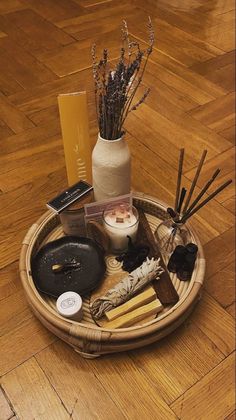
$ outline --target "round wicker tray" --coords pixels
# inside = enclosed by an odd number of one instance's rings
[[[69,344],[84,357],[92,358],[103,354],[124,351],[140,347],[154,342],[162,338],[174,330],[186,319],[193,309],[195,304],[199,300],[205,272],[205,260],[201,244],[193,229],[189,228],[192,239],[198,246],[199,250],[197,259],[192,277],[189,282],[179,281],[175,275],[171,275],[172,281],[179,295],[180,299],[178,303],[171,307],[166,308],[154,319],[142,325],[111,330],[97,326],[90,315],[89,306],[90,297],[88,295],[83,301],[83,310],[84,316],[82,322],[76,322],[62,317],[57,313],[54,300],[39,293],[36,288],[31,273],[31,258],[42,245],[63,235],[59,217],[49,210],[29,229],[23,241],[19,266],[22,283],[29,303],[36,316],[50,331]],[[153,232],[158,225],[166,216],[166,206],[155,198],[141,193],[133,193],[134,206],[141,207],[145,212]],[[107,269],[109,274],[121,269],[112,255],[106,257]]]

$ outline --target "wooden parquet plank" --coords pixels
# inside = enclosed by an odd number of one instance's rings
[[[11,136],[13,133],[13,131],[6,125],[4,121],[0,120],[0,139],[4,139],[3,138]],[[1,95],[0,97],[1,99]]]
[[[172,408],[179,418],[196,420],[200,418],[213,418],[216,420],[226,418],[234,409],[235,400],[234,387],[234,359],[235,355],[231,354],[222,362],[201,380],[175,402],[171,406]]]
[[[230,51],[230,52],[220,55],[207,61],[203,63],[198,63],[194,64],[191,68],[195,71],[223,88],[227,91],[230,92],[235,90],[235,65],[234,67],[235,59],[235,51]]]
[[[0,337],[0,375],[2,375],[17,367],[17,366],[31,357],[36,353],[43,349],[56,340],[55,336],[48,332],[32,314],[20,320],[19,325],[16,325],[16,327]],[[25,402],[28,400],[25,397]]]
[[[187,154],[191,155],[199,160],[199,153],[201,156],[201,151],[206,148],[208,149],[208,158],[213,157],[218,153],[226,150],[231,147],[230,142],[226,141],[221,137],[190,116],[182,112],[178,112],[178,108],[174,107],[170,103],[167,110],[167,108],[160,107],[158,101],[156,101],[156,109],[148,106],[148,102],[143,104],[142,109],[138,109],[134,114],[143,122],[149,121],[149,126],[156,135],[158,143],[158,135],[160,134],[173,144],[178,145],[178,147],[185,147]]]
[[[23,325],[25,321],[32,317],[32,314],[26,300],[25,295],[21,286],[20,290],[4,299],[1,303],[0,312],[0,338],[7,334],[11,331],[18,329]]]
[[[38,354],[36,355],[36,359],[52,385],[63,402],[63,403],[73,419],[88,419],[92,417],[103,420],[110,418],[120,420],[127,418],[122,413],[118,406],[113,401],[100,382],[99,377],[95,377],[93,365],[83,359],[70,348],[61,342],[57,342]]]
[[[150,87],[151,85],[151,91],[148,97],[147,102],[151,108],[154,104],[154,109],[156,109],[158,103],[163,105],[161,106],[167,108],[169,104],[171,104],[185,111],[190,110],[198,106],[198,102],[195,101],[189,97],[185,96],[176,89],[175,88],[173,83],[170,87],[168,84],[168,79],[165,79],[167,83],[163,82],[162,73],[158,78],[158,74],[150,70],[150,64],[146,70],[144,78],[143,83],[144,84]]]
[[[0,14],[7,14],[7,13],[23,9],[27,8],[26,7],[20,0],[1,0],[0,5]]]
[[[153,23],[155,32],[155,36],[158,41],[158,46],[153,45],[158,51],[158,55],[161,52],[186,66],[191,66],[196,63],[204,61],[223,53],[220,49],[214,47],[192,36],[178,28],[174,27],[161,19],[154,18]],[[130,31],[133,35],[145,40],[147,37],[146,29],[143,23],[145,18],[143,15],[139,20],[138,16],[133,19],[128,19],[128,23]],[[146,20],[148,16],[146,13]]]
[[[67,33],[73,34],[74,38],[81,41],[86,39],[91,38],[91,25],[95,34],[96,32],[96,39],[101,35],[109,33],[115,30],[120,34],[120,29],[122,20],[125,19],[130,27],[130,22],[142,18],[144,21],[145,17],[136,9],[130,9],[125,8],[125,10],[123,10],[118,14],[113,15],[114,11],[109,17],[109,21],[107,17],[102,17],[98,20],[94,15],[94,20],[82,22],[82,23],[63,28]],[[92,12],[91,14],[82,16],[84,18],[89,16],[93,16]]]
[[[1,388],[0,389],[0,407],[1,419],[4,420],[8,420],[13,417],[14,414],[10,406],[8,401],[7,401],[6,397],[3,392]]]
[[[95,408],[98,418],[106,419],[109,417],[106,412],[102,413],[102,408],[107,400],[107,394],[115,402],[116,406],[122,414],[121,418],[127,418],[138,419],[152,412],[154,417],[160,419],[174,419],[175,417],[167,405],[161,398],[156,391],[156,386],[148,380],[134,362],[132,362],[126,353],[118,355],[114,355],[91,362],[81,358],[72,352],[62,342],[58,342],[36,356],[38,361],[62,399],[69,408],[75,405],[75,413],[83,418],[87,418],[84,410]],[[97,391],[88,401],[85,392],[95,386]],[[70,373],[71,381],[67,381],[68,375],[64,376],[68,370]],[[77,387],[80,391],[81,399],[76,392]],[[113,406],[108,403],[106,410]],[[119,412],[115,409],[115,419]],[[71,390],[71,383],[75,384]],[[58,374],[58,369],[60,372],[60,377]],[[77,396],[78,402],[75,404]]]
[[[25,420],[31,420],[34,418],[45,420],[49,418],[53,420],[66,420],[70,418],[70,414],[66,410],[62,403],[43,372],[34,358],[32,358],[2,378],[2,385],[6,393],[11,400],[18,417]],[[26,394],[28,398],[24,398]]]
[[[17,260],[3,269],[0,270],[0,301],[5,299],[7,298],[18,291],[22,288],[21,284],[19,280],[18,266],[19,264]]]
[[[201,39],[203,39],[203,40],[207,38],[209,43],[217,47],[218,48],[222,49],[222,51],[229,52],[235,49],[235,40],[234,36],[235,34],[233,25],[229,25],[227,21],[226,23],[222,22],[224,23],[208,28],[204,28],[204,29],[197,32],[197,36]]]
[[[221,136],[229,140],[234,146],[235,142],[235,125],[232,126],[218,133],[221,135]]]
[[[235,349],[235,325],[232,317],[211,297],[207,293],[203,293],[203,295],[192,316],[191,319],[196,325],[217,347],[223,354],[227,356],[229,354]],[[228,277],[226,274],[222,281],[228,282]],[[233,299],[235,295],[233,293],[232,297]],[[219,324],[219,319],[221,320]]]
[[[213,0],[209,0],[211,1],[205,2],[199,7],[199,8],[201,12],[206,13],[210,13],[214,16],[219,15],[221,15],[229,11],[234,10],[235,6],[235,4],[233,0],[229,0],[223,1],[225,0],[220,0],[216,2]]]
[[[52,24],[44,19],[32,10],[21,10],[7,15],[0,19],[0,27],[4,29],[16,42],[36,57],[38,52],[57,48],[61,46],[69,44],[75,41],[74,39]]]
[[[233,92],[215,100],[204,105],[196,108],[189,112],[189,114],[196,119],[200,121],[205,125],[217,132],[219,132],[229,128],[235,125],[235,93]]]
[[[22,133],[11,135],[5,140],[4,145],[4,150],[1,151],[3,159],[7,159],[6,155],[11,154],[15,156],[22,157],[30,154],[30,147],[35,148],[39,147],[43,144],[50,143],[50,141],[55,141],[55,137],[60,138],[57,121],[50,121],[50,124],[42,124],[42,127],[34,127]],[[50,149],[50,144],[48,146]],[[1,174],[1,167],[0,172]]]
[[[3,37],[7,36],[7,34],[1,31],[0,32],[0,38],[5,38]]]
[[[81,7],[72,0],[57,0],[56,2],[53,0],[23,0],[24,5],[33,10],[47,20],[53,22],[64,19],[68,19],[78,15],[83,14],[83,8]]]
[[[181,29],[190,34],[194,34],[201,31],[204,33],[204,30],[221,22],[221,17],[219,15],[234,9],[234,7],[227,8],[223,6],[218,10],[215,3],[208,13],[201,8],[202,2],[190,1],[184,2],[186,3],[181,2],[161,0],[158,3],[154,0],[146,0],[145,3],[141,0],[134,0],[134,4],[149,12],[154,14],[174,27]],[[207,43],[208,41],[207,36],[205,38]]]
[[[236,304],[234,301],[234,303],[227,307],[226,309],[229,314],[233,317],[235,318],[236,316]]]
[[[153,76],[160,79],[166,84],[181,94],[186,98],[190,98],[192,101],[196,102],[200,105],[207,103],[218,97],[220,97],[226,93],[225,90],[202,76],[197,74],[193,71],[176,62],[173,60],[167,60],[163,63],[159,64],[158,62],[159,58],[157,52],[156,56],[152,57],[149,61],[156,64],[148,67]]]
[[[12,132],[16,133],[20,133],[30,128],[34,127],[34,125],[22,112],[18,110],[9,102],[5,96],[0,94],[0,106],[1,118],[10,129]]]
[[[235,420],[236,416],[236,411],[235,410],[228,416],[227,416],[225,420]]]
[[[105,4],[105,7],[101,7],[101,3],[98,8],[96,5],[91,7],[82,14],[78,14],[77,16],[59,21],[55,22],[55,25],[60,28],[63,28],[64,31],[70,34],[77,33],[80,29],[81,25],[85,24],[89,25],[101,19],[106,19],[107,23],[111,20],[109,19],[118,16],[126,16],[126,13],[130,13],[131,8],[130,7],[130,2],[127,0],[120,0],[119,3],[112,1],[112,3],[109,2]]]
[[[27,153],[20,157],[16,157],[14,161],[12,160],[12,156],[8,156],[3,160],[1,170],[1,188],[3,192],[8,192],[13,190],[22,186],[27,182],[30,182],[32,172],[33,173],[40,174],[42,178],[47,176],[49,166],[51,172],[55,172],[64,166],[64,151],[60,141],[60,145],[57,138],[56,140],[46,146],[42,146],[42,148],[36,146],[35,149],[31,150],[32,155],[29,164],[29,157]],[[51,158],[53,152],[54,159]],[[23,153],[19,152],[19,156]],[[25,168],[20,170],[19,168]]]
[[[12,75],[11,76],[8,72],[1,70],[3,69],[7,70],[6,69],[3,62],[1,61],[0,62],[0,92],[5,95],[10,95],[20,91],[23,91],[23,87],[14,79]],[[1,60],[2,60],[2,53],[1,55]]]
[[[112,2],[112,0],[75,0],[77,3],[83,7],[88,8],[86,7],[91,7],[95,5],[107,4],[108,3]]]
[[[0,39],[1,67],[5,69],[13,79],[15,81],[24,88],[34,88],[37,84],[41,84],[56,78],[54,74],[41,63],[40,63],[31,55],[29,53],[8,37]]]
[[[27,115],[44,109],[57,104],[57,98],[58,94],[62,93],[75,92],[81,91],[85,89],[87,92],[92,90],[93,85],[93,81],[91,69],[84,70],[79,72],[44,84],[40,86],[35,86],[32,90],[19,93],[10,96],[9,99],[14,105]],[[94,99],[94,92],[93,97]]]
[[[222,268],[211,276],[206,279],[205,289],[224,307],[226,307],[231,304],[235,301],[235,263],[234,261]]]
[[[229,210],[234,214],[235,214],[235,197],[231,197],[233,198],[230,198],[223,202],[222,205]]]
[[[231,264],[235,261],[234,248],[234,241],[235,233],[233,227],[228,230],[224,231],[221,235],[217,237],[205,246],[204,250],[206,259],[208,263],[206,267],[206,277],[208,278]]]
[[[170,337],[145,348],[136,350],[131,352],[131,356],[138,368],[144,372],[147,377],[153,382],[157,388],[157,394],[162,396],[163,399],[169,404],[175,400],[220,362],[223,358],[222,354],[199,328],[190,321],[188,321],[174,332]]]
[[[91,47],[95,39],[95,33],[93,39],[92,35],[91,38],[80,42],[76,42],[49,52],[43,54],[39,54],[39,59],[53,72],[60,77],[62,77],[91,67],[92,60],[91,59]],[[113,59],[119,56],[119,48],[118,35],[120,38],[120,34],[117,30],[113,30],[108,33],[102,34],[96,38],[96,45],[101,49],[100,45],[104,45],[104,40],[106,37],[106,44],[109,51],[109,58]]]

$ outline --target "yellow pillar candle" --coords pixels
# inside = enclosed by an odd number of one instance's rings
[[[77,182],[81,179],[91,183],[91,148],[89,136],[88,114],[87,105],[87,97],[86,92],[75,92],[77,93],[61,94],[58,97],[58,101],[61,125],[64,148],[66,167],[67,171],[68,183],[69,186]]]

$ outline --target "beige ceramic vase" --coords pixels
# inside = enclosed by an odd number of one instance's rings
[[[98,139],[92,153],[92,171],[94,194],[95,201],[98,201],[107,199],[130,193],[131,183],[131,157],[129,149],[124,137],[114,140],[108,140],[104,139],[98,135]]]

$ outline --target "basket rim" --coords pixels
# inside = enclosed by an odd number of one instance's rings
[[[197,262],[198,266],[195,269],[186,294],[180,299],[178,303],[171,308],[163,315],[143,325],[116,329],[109,329],[95,325],[84,324],[67,319],[62,317],[53,310],[42,297],[34,285],[32,277],[29,272],[30,262],[31,256],[30,252],[37,239],[37,234],[41,231],[42,225],[57,216],[50,209],[38,218],[38,219],[28,230],[22,243],[19,268],[21,280],[30,305],[33,308],[50,323],[68,333],[78,336],[86,336],[86,331],[94,332],[97,340],[97,332],[100,331],[99,340],[103,341],[112,340],[116,341],[133,338],[137,338],[161,330],[169,325],[177,318],[176,313],[180,316],[193,304],[198,296],[204,280],[205,268],[205,261],[203,249],[199,239],[192,225],[188,224],[190,232],[198,246],[198,257]],[[137,192],[133,192],[133,198],[148,201],[160,207],[165,211],[168,205],[155,197],[144,193]]]

